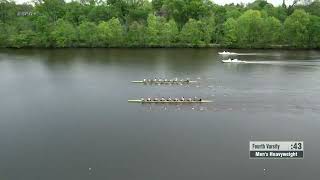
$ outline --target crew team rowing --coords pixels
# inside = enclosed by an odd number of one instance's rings
[[[189,79],[183,80],[184,79],[178,80],[178,78],[172,79],[174,80],[163,79],[159,78],[161,79],[153,78],[155,79],[143,79],[143,81],[144,83],[151,82],[149,83],[154,82],[168,82],[172,83],[179,82],[185,82],[187,83],[191,81]]]
[[[187,98],[181,97],[180,99],[178,98],[172,98],[170,97],[166,99],[164,97],[160,98],[153,98],[153,99],[149,97],[150,98],[143,99],[145,98],[141,98],[141,101],[165,101],[173,102],[176,101],[200,101],[201,103],[202,99],[200,98],[195,97],[193,98]]]

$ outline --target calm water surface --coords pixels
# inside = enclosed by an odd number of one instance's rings
[[[319,133],[320,125],[320,51],[250,51],[242,50],[237,52],[243,53],[239,58],[249,62],[245,64],[223,64],[215,49],[62,49],[58,50],[0,50],[0,180],[86,180],[90,179],[135,180],[160,180],[265,179],[319,179],[320,155]],[[249,160],[248,155],[248,145],[250,140],[305,140],[305,160]],[[127,100],[149,96],[196,96],[215,101],[211,105],[152,105],[130,104]],[[129,83],[130,81],[143,79],[147,77],[182,78],[196,79],[199,83],[187,86],[149,86]]]

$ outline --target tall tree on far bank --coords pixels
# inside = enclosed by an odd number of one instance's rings
[[[284,25],[284,33],[285,40],[290,46],[297,47],[307,47],[309,36],[308,31],[308,26],[310,22],[310,16],[303,10],[295,10],[292,15],[291,15],[285,20]]]
[[[310,21],[308,29],[309,35],[309,47],[314,48],[320,48],[320,17],[311,15],[313,16],[310,16]]]
[[[77,32],[73,25],[70,23],[62,19],[59,19],[56,23],[53,30],[50,35],[53,42],[53,46],[56,47],[75,47],[78,38],[77,37]]]

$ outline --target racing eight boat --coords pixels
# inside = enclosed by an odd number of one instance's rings
[[[184,80],[185,79],[180,79],[180,80],[176,78],[176,79],[171,80],[165,79],[158,79],[154,78],[156,79],[145,79],[138,81],[131,81],[132,83],[136,83],[153,84],[179,84],[183,83],[184,84],[195,83],[198,81],[192,81],[188,79]]]
[[[128,100],[128,102],[139,103],[209,103],[214,101],[208,100],[197,99],[191,98],[184,98],[178,99],[180,98],[175,98],[171,99],[171,98],[166,99],[162,98],[146,98],[148,99],[140,98],[142,99]]]

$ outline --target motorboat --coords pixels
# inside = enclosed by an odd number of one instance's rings
[[[230,58],[226,60],[222,60],[223,63],[246,63],[246,61],[242,61],[237,59],[230,59]]]

